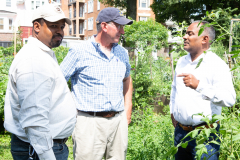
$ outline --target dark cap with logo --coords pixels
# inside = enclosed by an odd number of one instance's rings
[[[101,11],[100,12],[98,15],[97,20],[96,18],[96,23],[108,22],[112,21],[118,24],[123,25],[130,25],[134,22],[133,21],[126,18],[125,17],[121,11],[119,9],[110,7],[108,8],[106,8]]]

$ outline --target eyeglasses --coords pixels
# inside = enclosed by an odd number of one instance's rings
[[[111,24],[117,27],[118,30],[123,29],[124,29],[125,25],[122,25],[111,22],[107,22],[107,24]]]

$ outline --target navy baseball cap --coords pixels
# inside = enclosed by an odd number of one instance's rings
[[[112,21],[118,24],[123,25],[130,25],[134,22],[133,21],[126,18],[124,16],[120,10],[116,8],[110,7],[108,8],[106,8],[101,11],[100,12],[98,15],[97,20],[96,18],[96,23],[108,22]]]

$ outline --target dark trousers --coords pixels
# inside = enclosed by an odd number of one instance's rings
[[[193,140],[189,142],[187,147],[185,148],[180,147],[179,146],[178,151],[175,155],[175,160],[195,160],[196,151],[195,150],[196,144],[196,140]],[[211,157],[207,160],[218,160],[219,156],[219,153],[220,145],[218,145],[210,143],[210,144],[206,146],[208,152],[208,156],[207,154],[203,154],[201,157],[202,160],[205,157]],[[175,127],[174,140],[174,145],[177,146],[181,141],[189,132],[184,130],[177,124],[176,129]],[[215,140],[217,137],[216,135],[211,133],[210,136],[214,136],[213,137]],[[183,142],[189,141],[191,138],[189,137],[185,139],[184,140]],[[219,123],[216,129],[217,129],[218,132],[220,127]],[[213,140],[210,137],[209,141]],[[219,138],[217,141],[220,142]],[[213,155],[211,154],[216,153]]]
[[[28,160],[29,156],[29,146],[30,144],[23,141],[19,139],[16,135],[12,134],[11,139],[11,153],[14,160]],[[63,143],[58,143],[54,142],[54,144],[52,148],[54,153],[57,160],[67,160],[68,158],[69,151],[67,145]],[[38,156],[35,151],[35,154],[31,157],[35,160],[39,160]]]

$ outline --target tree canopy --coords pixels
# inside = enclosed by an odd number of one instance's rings
[[[136,1],[138,0],[98,0],[105,5],[110,6],[116,7],[122,9],[126,9],[126,17],[130,17],[134,20],[136,20]]]
[[[155,14],[157,23],[158,22],[165,22],[165,21],[170,19],[173,21],[180,22],[185,21],[190,23],[191,19],[198,20],[205,16],[206,12],[220,8],[226,8],[231,7],[232,9],[237,8],[239,8],[240,3],[239,5],[240,0],[213,0],[215,1],[207,0],[154,0],[153,4],[151,6],[152,9]],[[239,11],[234,11],[236,12],[232,14],[239,14]]]

